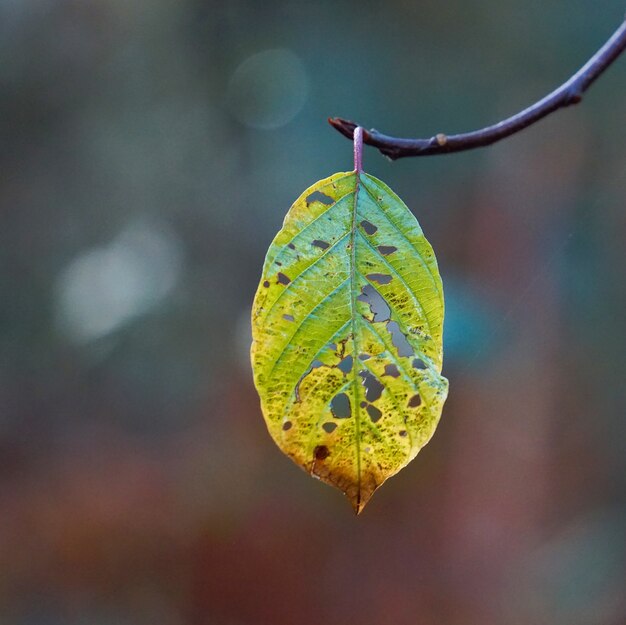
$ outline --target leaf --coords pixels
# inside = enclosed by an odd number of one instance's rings
[[[351,172],[336,174],[309,187],[288,211],[282,228],[268,250],[252,313],[253,342],[251,352],[255,383],[268,429],[280,449],[310,474],[344,491],[358,515],[378,487],[410,462],[431,437],[437,425],[448,390],[448,381],[441,375],[444,304],[442,286],[434,253],[411,211],[385,184],[368,174]]]

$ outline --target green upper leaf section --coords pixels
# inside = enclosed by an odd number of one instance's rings
[[[269,248],[252,312],[252,359],[255,381],[269,431],[281,449],[309,473],[345,491],[356,511],[360,512],[377,487],[407,464],[430,439],[438,422],[447,393],[447,380],[441,376],[444,304],[442,286],[434,253],[411,211],[385,184],[368,174],[338,173],[308,188],[289,210],[282,228]]]

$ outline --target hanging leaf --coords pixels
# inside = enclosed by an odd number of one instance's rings
[[[433,251],[409,209],[385,184],[371,176],[358,171],[336,174],[309,187],[288,211],[283,227],[269,248],[252,312],[253,343],[251,352],[255,381],[268,429],[281,450],[312,475],[344,491],[358,514],[381,483],[408,464],[431,437],[436,427],[448,391],[448,381],[441,375],[444,304],[441,281]]]

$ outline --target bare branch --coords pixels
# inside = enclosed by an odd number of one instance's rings
[[[373,130],[363,130],[363,142],[377,148],[385,155],[394,160],[399,158],[411,156],[425,156],[469,150],[489,145],[514,134],[533,124],[555,111],[580,102],[584,93],[595,81],[620,55],[626,48],[626,20],[589,61],[565,83],[539,101],[520,112],[498,123],[476,131],[448,136],[441,132],[428,139],[416,139],[392,137]],[[336,117],[328,120],[331,125],[349,139],[353,139],[355,129],[359,124]]]

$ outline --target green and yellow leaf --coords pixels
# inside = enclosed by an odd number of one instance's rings
[[[441,375],[444,304],[442,286],[434,253],[411,211],[384,183],[365,173],[338,173],[308,188],[289,210],[282,227],[268,251],[252,311],[253,342],[251,352],[255,383],[268,429],[281,450],[312,475],[342,490],[358,514],[381,484],[408,464],[430,439],[439,421],[449,382]]]

